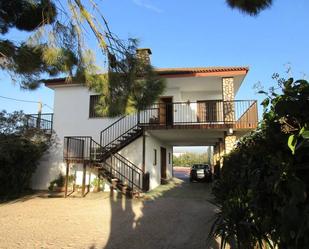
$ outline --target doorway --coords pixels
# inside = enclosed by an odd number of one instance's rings
[[[159,120],[161,125],[164,125],[169,126],[173,125],[173,97],[161,97],[159,101]]]
[[[166,158],[166,148],[162,147],[160,147],[161,149],[160,153],[161,163],[161,179],[165,179],[164,180],[167,178],[166,169],[167,171]]]
[[[197,119],[199,123],[208,122],[217,122],[217,101],[197,101]]]

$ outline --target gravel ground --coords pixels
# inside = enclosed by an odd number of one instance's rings
[[[171,183],[160,187],[146,195],[144,200],[133,200],[120,197],[109,198],[108,193],[92,193],[84,198],[47,198],[46,194],[39,194],[26,197],[12,202],[0,204],[0,248],[102,248],[125,249],[192,249],[209,248],[218,249],[219,245],[215,241],[210,245],[206,245],[207,234],[211,225],[215,209],[208,201],[210,197],[210,185],[203,183],[189,183],[185,180],[177,179]]]

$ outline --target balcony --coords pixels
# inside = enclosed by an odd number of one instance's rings
[[[47,134],[51,134],[53,130],[53,114],[51,113],[48,113],[44,114],[26,114],[25,117],[24,124],[27,129],[37,129],[41,130]]]
[[[203,100],[205,101],[189,102],[158,103],[140,112],[139,119],[139,124],[149,129],[172,128],[214,128],[223,129],[227,128],[240,129],[256,129],[258,122],[257,101],[253,100],[236,100],[232,101],[214,100]]]

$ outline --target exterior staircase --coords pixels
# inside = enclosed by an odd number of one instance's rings
[[[122,117],[103,130],[100,134],[100,144],[103,150],[102,153],[102,159],[109,157],[110,153],[114,154],[138,138],[143,134],[143,128],[139,124],[139,116],[138,112],[133,114],[127,115]]]
[[[123,148],[138,138],[143,134],[143,129],[139,124],[139,113],[134,113],[134,114],[123,116],[105,129],[100,134],[100,143],[98,143],[88,136],[86,137],[65,137],[64,142],[64,159],[68,162],[76,162],[85,163],[90,166],[97,168],[99,173],[99,177],[106,179],[112,187],[117,189],[127,195],[134,195],[149,189],[149,174],[147,174],[141,169],[118,152]]]

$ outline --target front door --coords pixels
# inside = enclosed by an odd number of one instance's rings
[[[161,159],[161,177],[162,179],[166,179],[167,178],[166,169],[167,171],[166,158],[166,149],[162,147],[161,146],[161,151],[160,155]]]
[[[159,103],[159,116],[160,124],[162,125],[166,125],[168,126],[173,125],[173,98],[171,97],[161,97]]]
[[[217,122],[217,101],[197,101],[198,106],[197,117],[198,122],[202,123],[203,122]]]

